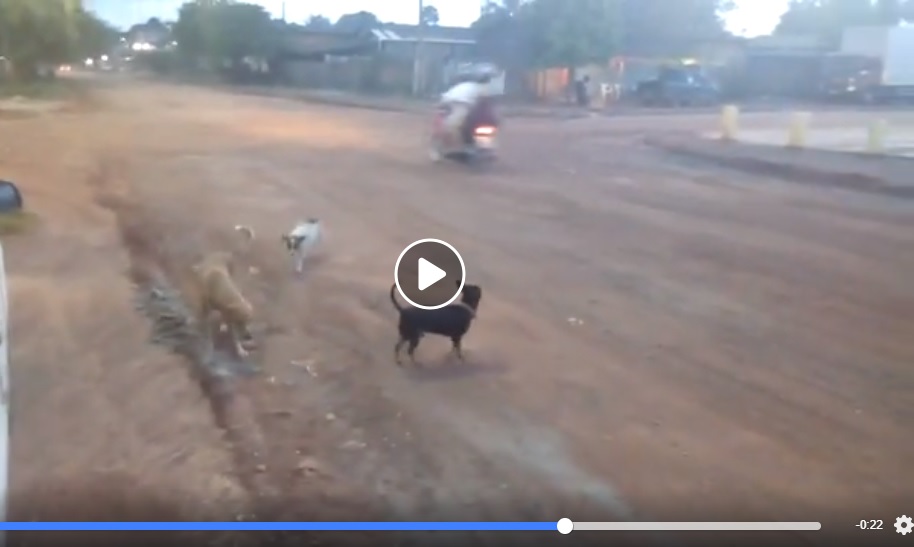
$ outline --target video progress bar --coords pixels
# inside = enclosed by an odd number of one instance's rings
[[[574,522],[569,519],[560,519],[557,524],[557,528],[560,533],[567,534],[573,531],[816,531],[821,530],[821,522]]]

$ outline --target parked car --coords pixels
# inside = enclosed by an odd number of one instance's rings
[[[663,67],[655,78],[640,82],[636,88],[636,95],[639,102],[645,106],[703,106],[717,104],[720,99],[720,92],[718,87],[696,67],[682,66],[684,67]]]

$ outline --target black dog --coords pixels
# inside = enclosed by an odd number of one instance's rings
[[[395,358],[398,365],[402,365],[400,355],[403,344],[408,343],[408,354],[412,362],[415,363],[414,353],[422,336],[427,333],[436,334],[449,337],[453,344],[453,351],[459,359],[463,361],[461,345],[462,338],[468,331],[476,314],[482,294],[481,288],[475,285],[465,284],[462,291],[461,301],[436,310],[427,310],[413,307],[405,308],[398,303],[395,297],[396,285],[392,285],[390,292],[390,299],[399,313],[398,329],[400,338],[395,347]]]

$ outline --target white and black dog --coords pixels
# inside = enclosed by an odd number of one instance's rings
[[[321,221],[316,218],[311,218],[306,221],[300,222],[289,232],[282,236],[282,240],[288,252],[293,258],[295,262],[295,269],[296,273],[301,273],[303,269],[305,260],[313,248],[319,243],[322,238],[322,234]]]

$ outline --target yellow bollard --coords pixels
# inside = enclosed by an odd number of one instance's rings
[[[795,112],[791,117],[788,133],[787,146],[794,148],[802,148],[806,146],[807,137],[811,114],[810,112]]]
[[[730,104],[722,106],[721,117],[721,139],[727,141],[731,141],[736,139],[738,124],[739,108],[735,105]]]
[[[867,150],[870,153],[883,153],[885,148],[884,144],[887,122],[880,119],[870,124],[868,129]]]

